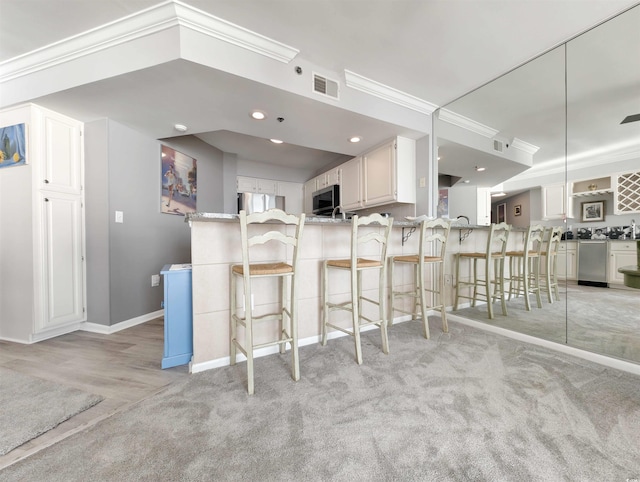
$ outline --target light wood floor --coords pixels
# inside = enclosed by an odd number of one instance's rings
[[[156,393],[175,381],[188,376],[188,365],[162,370],[161,365],[163,350],[163,318],[158,319],[109,335],[104,335],[80,331],[29,345],[0,341],[0,366],[103,396],[104,400],[95,406],[71,418],[54,429],[0,457],[0,469],[59,441],[119,411]]]

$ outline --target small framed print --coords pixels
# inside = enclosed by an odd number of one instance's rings
[[[605,220],[605,200],[597,201],[581,202],[581,222],[600,222]]]
[[[520,216],[521,214],[521,205],[515,205],[514,208],[514,216]]]

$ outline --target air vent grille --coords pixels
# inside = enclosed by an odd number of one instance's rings
[[[503,142],[499,140],[495,139],[494,139],[493,143],[493,147],[496,152],[503,152]]]
[[[313,76],[313,91],[320,94],[328,96],[333,98],[338,99],[339,95],[339,86],[338,82],[314,73]]]

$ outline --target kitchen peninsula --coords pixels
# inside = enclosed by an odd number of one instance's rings
[[[242,258],[240,244],[240,228],[237,215],[212,213],[192,213],[185,220],[190,224],[192,233],[193,333],[193,357],[190,370],[196,372],[229,364],[229,276],[230,265],[240,263]],[[318,342],[321,331],[321,261],[327,258],[346,258],[350,256],[351,221],[326,217],[306,217],[299,264],[300,286],[298,304],[300,345]],[[451,276],[453,265],[451,261],[454,252],[462,246],[467,250],[485,249],[487,227],[453,223],[449,246],[446,273]],[[419,237],[409,235],[416,222],[395,219],[389,250],[389,255],[412,254],[417,252]],[[276,298],[274,285],[265,280],[265,285],[255,284],[253,305],[258,312],[264,304]],[[349,286],[347,277],[335,277],[330,286],[332,298],[348,298]],[[408,288],[414,284],[409,270],[396,270],[396,283]],[[270,327],[264,325],[255,329],[256,343],[274,334],[260,331]],[[282,252],[271,252],[266,248],[262,261],[283,258]],[[377,280],[373,279],[364,283],[364,291],[377,289]],[[338,322],[348,326],[351,321],[346,313]],[[462,242],[459,233],[466,234],[473,233]],[[451,306],[451,295],[447,294],[446,305]]]

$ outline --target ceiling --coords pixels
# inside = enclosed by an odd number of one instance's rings
[[[300,50],[291,64],[291,69],[300,60],[334,73],[348,70],[440,107],[637,2],[626,0],[553,1],[465,0],[302,1],[298,0],[187,0],[188,5]],[[395,134],[418,138],[429,131],[395,122],[395,117],[358,112],[338,103],[327,103],[189,61],[180,59],[66,89],[32,100],[86,121],[106,116],[158,139],[180,134],[166,130],[177,122],[189,126],[188,134],[195,134],[201,139],[242,159],[316,170],[359,152]],[[113,21],[160,3],[155,0],[0,0],[0,63]],[[257,106],[271,113],[268,122],[253,122],[247,113]],[[364,136],[361,145],[349,144],[346,139],[353,134]],[[275,136],[287,144],[276,146],[264,140]]]

